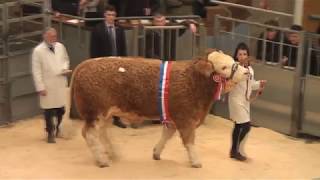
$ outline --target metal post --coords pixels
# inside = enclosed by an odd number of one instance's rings
[[[263,37],[262,44],[263,42],[262,46],[263,44],[262,49],[262,55],[261,59],[265,64],[266,60],[266,45],[268,42],[268,40],[266,38],[267,30],[265,30],[264,34],[263,32]]]
[[[146,33],[147,29],[143,28],[142,29],[142,33],[141,31],[142,34],[141,39],[142,37],[142,42],[143,42],[142,46],[138,46],[142,48],[139,50],[139,55],[143,55],[141,56],[146,57],[146,51],[145,53],[146,47]],[[141,42],[140,39],[139,42]]]
[[[139,52],[138,54],[138,38],[139,28],[138,26],[134,26],[132,29],[131,43],[130,44],[133,49],[132,50],[132,54],[130,55],[137,56],[138,56]]]
[[[295,0],[294,13],[294,24],[301,25],[303,24],[302,19],[303,21],[303,14],[304,4],[304,0]]]
[[[2,15],[3,31],[3,54],[6,56],[8,56],[9,49],[9,45],[8,40],[9,32],[8,15],[8,6],[5,2],[2,6],[3,6],[2,11]]]
[[[8,59],[9,51],[9,42],[8,38],[9,34],[8,35],[9,30],[8,17],[8,4],[4,3],[3,6],[2,12],[3,30],[3,53],[6,57],[3,64],[4,68],[4,93],[5,91],[4,103],[5,121],[10,122],[12,117],[11,102],[11,92],[10,94],[11,88],[10,77],[9,57]]]
[[[291,121],[291,125],[290,134],[295,137],[297,137],[300,130],[301,130],[302,124],[302,120],[304,116],[304,101],[305,81],[305,75],[303,71],[304,64],[303,59],[304,61],[304,32],[299,32],[299,36],[302,38],[298,47],[298,52],[297,61],[294,78],[293,89],[292,104]]]
[[[159,43],[160,50],[159,48],[160,54],[160,59],[163,60],[164,60],[165,56],[164,51],[164,47],[163,49],[164,45],[164,39],[165,37],[164,36],[165,32],[164,34],[164,29],[159,30],[161,31],[160,42],[159,41],[160,45]]]
[[[51,27],[51,19],[52,5],[51,0],[44,0],[43,3],[42,13],[44,14],[43,22],[45,27]]]

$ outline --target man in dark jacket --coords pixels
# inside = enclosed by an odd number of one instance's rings
[[[92,58],[96,57],[111,56],[127,56],[126,47],[125,34],[123,29],[115,24],[116,12],[114,7],[112,6],[107,6],[105,10],[104,15],[105,20],[104,22],[99,24],[93,29],[91,37],[91,44],[90,53]]]
[[[114,7],[112,6],[107,6],[105,10],[104,15],[105,20],[103,23],[99,24],[93,29],[91,37],[91,42],[90,53],[92,58],[98,57],[111,56],[127,56],[126,47],[125,34],[123,29],[115,24],[116,12]],[[126,125],[121,122],[119,118],[119,117],[114,116],[113,119],[113,123],[117,126],[122,128],[126,128]]]
[[[276,63],[279,62],[280,58],[280,45],[278,44],[280,40],[280,35],[277,29],[267,28],[266,32],[265,33],[261,33],[259,37],[261,39],[265,38],[265,40],[259,40],[257,44],[257,54],[256,58],[259,60],[265,60],[267,61]],[[275,27],[279,26],[278,22],[274,20],[270,20],[266,22],[265,23],[265,24],[271,26],[275,26]],[[265,49],[262,47],[265,46]],[[265,50],[265,53],[262,52]]]
[[[298,49],[301,39],[299,38],[301,38],[298,32],[289,32],[287,36],[287,39],[285,39],[285,44],[287,44],[283,46],[283,64],[286,66],[296,67],[298,55]],[[303,31],[303,30],[302,26],[298,25],[292,25],[290,28],[290,30],[299,31]]]

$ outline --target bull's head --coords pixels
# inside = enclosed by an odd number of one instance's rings
[[[208,54],[207,58],[208,60],[212,65],[215,73],[217,73],[224,77],[233,81],[234,82],[238,82],[246,79],[249,73],[247,69],[239,65],[234,60],[231,56],[227,55],[220,51],[215,51]]]

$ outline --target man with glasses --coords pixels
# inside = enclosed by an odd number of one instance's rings
[[[90,53],[92,58],[110,56],[127,56],[126,47],[125,34],[123,29],[115,24],[116,14],[115,8],[112,6],[108,6],[105,8],[104,17],[104,22],[97,25],[93,30],[91,36]],[[126,128],[126,124],[125,126],[120,120],[119,117],[113,117],[115,121],[113,121],[115,125],[122,128]]]

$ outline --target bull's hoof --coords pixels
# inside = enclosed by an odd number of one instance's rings
[[[153,155],[153,159],[156,160],[161,160],[160,155],[154,154]]]
[[[194,163],[196,164],[192,164],[192,168],[202,168],[202,164],[200,163]]]
[[[108,162],[97,162],[99,168],[100,166],[100,168],[109,167],[110,166]]]

